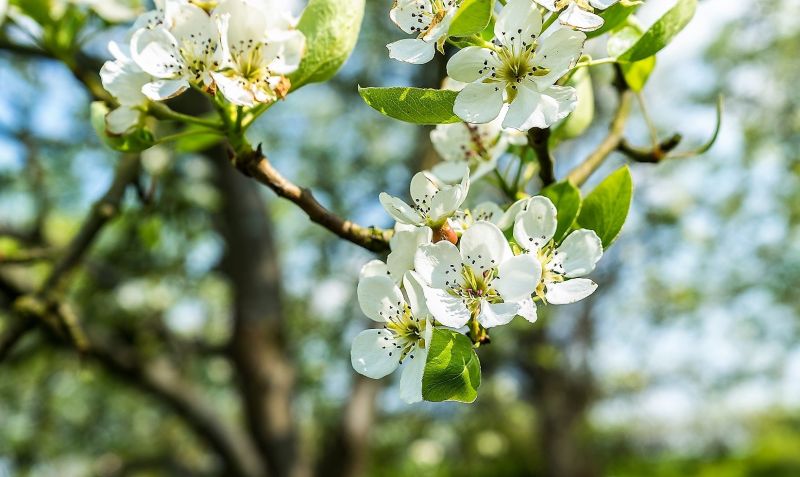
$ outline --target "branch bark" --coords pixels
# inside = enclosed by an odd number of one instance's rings
[[[536,155],[540,166],[539,173],[540,179],[545,187],[556,182],[554,159],[549,147],[549,140],[551,133],[550,129],[532,128],[528,133],[528,143]]]

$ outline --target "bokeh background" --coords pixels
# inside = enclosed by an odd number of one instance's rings
[[[632,166],[636,184],[633,210],[622,236],[593,274],[601,289],[583,303],[546,311],[535,327],[521,320],[493,333],[493,344],[480,350],[484,381],[476,404],[403,404],[397,397],[395,376],[378,382],[356,377],[349,364],[349,340],[368,324],[354,298],[358,269],[373,256],[311,224],[300,210],[237,175],[221,156],[156,148],[144,154],[140,193],[129,189],[120,215],[103,231],[88,257],[60,290],[87,329],[111,343],[128,361],[116,365],[82,354],[42,329],[29,333],[0,364],[0,476],[232,475],[211,434],[245,433],[255,425],[244,397],[248,387],[228,344],[237,315],[259,317],[264,363],[279,401],[292,409],[274,429],[288,429],[291,475],[348,476],[716,476],[800,476],[800,88],[800,0],[702,0],[693,23],[661,55],[644,97],[660,134],[683,133],[685,147],[704,142],[714,132],[716,95],[724,93],[726,106],[719,142],[705,156]],[[283,174],[313,189],[324,204],[362,224],[391,225],[376,198],[381,190],[403,196],[412,173],[437,161],[425,128],[401,124],[378,115],[360,100],[355,85],[437,85],[443,75],[443,62],[417,67],[389,61],[384,45],[402,35],[388,20],[389,1],[370,0],[359,45],[343,71],[330,83],[305,88],[270,110],[250,132]],[[89,94],[61,62],[0,47],[0,254],[37,252],[22,263],[0,262],[0,283],[38,283],[108,187],[121,156],[102,146],[89,124]],[[615,102],[608,66],[595,70],[598,116],[585,137],[561,145],[556,172],[563,175],[603,137]],[[203,428],[147,380],[167,380],[225,422],[222,428]],[[94,32],[84,54],[99,61],[106,57],[105,42],[124,33],[123,27]],[[0,285],[0,334],[13,325],[12,293]],[[637,111],[626,132],[631,141],[646,145],[649,132]],[[639,15],[647,25],[673,2],[649,0]],[[587,187],[626,160],[615,155]],[[474,199],[496,193],[485,187]]]

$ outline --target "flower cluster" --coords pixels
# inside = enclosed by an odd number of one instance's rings
[[[131,29],[126,44],[111,43],[110,49],[115,59],[106,63],[101,72],[104,87],[116,98],[120,108],[107,117],[108,131],[114,134],[123,134],[141,123],[148,101],[165,101],[193,88],[211,95],[221,94],[232,105],[248,107],[271,102],[285,96],[290,86],[287,75],[297,70],[305,50],[305,36],[295,28],[296,22],[282,0],[221,0],[217,2],[190,0],[156,0],[157,8],[140,16]]]
[[[358,299],[364,313],[384,327],[362,332],[353,342],[351,356],[354,370],[371,378],[381,378],[408,361],[401,378],[401,397],[409,402],[422,400],[422,382],[431,334],[436,327],[465,332],[476,345],[489,339],[487,329],[508,324],[516,315],[534,323],[537,318],[537,303],[570,304],[589,296],[598,285],[583,276],[593,271],[603,252],[602,243],[594,231],[583,229],[574,230],[563,240],[556,236],[558,211],[550,199],[540,196],[520,200],[504,210],[495,203],[483,203],[471,210],[461,208],[469,191],[469,171],[464,169],[461,183],[446,186],[427,170],[416,174],[411,182],[411,204],[383,193],[380,199],[387,212],[398,221],[387,262],[372,261],[363,268],[358,288]]]

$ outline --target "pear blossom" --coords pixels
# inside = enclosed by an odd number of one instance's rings
[[[420,245],[431,243],[433,232],[429,227],[418,227],[402,224],[397,224],[395,228],[395,232],[390,240],[390,247],[391,251],[388,256],[386,263],[390,276],[394,279],[396,283],[400,283],[406,272],[412,270],[414,265],[414,259],[416,252]]]
[[[390,11],[390,19],[406,33],[417,34],[416,38],[403,39],[387,45],[390,58],[413,64],[425,64],[434,57],[437,47],[441,52],[449,29],[458,7],[458,0],[395,0],[394,5]]]
[[[553,304],[568,304],[576,302],[592,294],[598,286],[590,279],[580,278],[592,272],[603,253],[602,243],[595,232],[587,229],[576,230],[569,235],[557,247],[553,240],[557,225],[557,209],[547,197],[538,196],[530,199],[527,209],[518,215],[514,227],[514,238],[518,245],[528,254],[538,258],[540,265],[536,270],[542,270],[541,280],[536,287],[536,295],[544,301]]]
[[[205,10],[195,4],[182,0],[165,0],[163,9],[156,10],[142,16],[137,24],[145,24],[131,37],[131,47],[132,57],[141,68],[156,79],[143,87],[143,92],[148,98],[158,101],[169,99],[182,93],[192,85],[208,88],[212,85],[211,71],[217,68],[222,60],[217,24]]]
[[[472,208],[460,210],[456,212],[450,222],[455,232],[461,234],[474,224],[483,221],[490,222],[497,225],[504,215],[504,211],[495,202],[484,202]]]
[[[401,375],[400,384],[400,394],[402,399],[410,403],[422,401],[422,378],[433,331],[433,327],[422,293],[422,287],[417,276],[412,272],[408,272],[403,279],[403,290],[388,276],[381,274],[373,274],[379,267],[368,265],[362,272],[357,291],[360,307],[366,316],[383,325],[382,329],[372,329],[361,332],[353,340],[351,350],[351,362],[354,369],[359,373],[370,378],[379,379],[395,371],[401,364],[406,363]]]
[[[563,25],[585,31],[593,31],[599,29],[604,23],[603,18],[595,14],[594,9],[603,10],[615,4],[619,0],[534,0],[551,12],[561,12],[559,16],[559,22]]]
[[[222,40],[222,66],[211,74],[223,95],[233,104],[250,107],[260,103],[270,103],[284,96],[289,87],[286,75],[296,71],[305,52],[305,36],[295,28],[296,22],[289,14],[288,5],[278,0],[223,0],[213,12],[217,19]]]
[[[149,100],[142,91],[143,87],[151,82],[153,78],[139,67],[130,57],[130,53],[127,47],[112,41],[109,45],[109,50],[114,59],[105,63],[100,72],[101,79],[103,86],[118,102],[119,106],[106,116],[106,128],[109,133],[117,135],[126,134],[142,122],[144,115],[143,109]]]
[[[423,290],[428,308],[434,318],[444,326],[460,329],[474,318],[485,328],[508,324],[517,314],[532,322],[536,320],[535,306],[531,297],[541,278],[541,264],[534,256],[526,254],[514,256],[508,242],[498,227],[489,222],[477,222],[466,230],[462,236],[458,247],[446,241],[420,246],[415,259],[415,269],[426,285]]]
[[[575,88],[554,84],[579,60],[586,37],[584,33],[562,28],[548,31],[540,37],[543,19],[533,0],[509,0],[499,13],[494,30],[496,38],[492,47],[469,46],[456,53],[449,61],[447,67],[448,75],[456,80],[470,83],[458,94],[453,110],[463,121],[471,123],[489,123],[500,115],[504,104],[510,105],[502,123],[503,127],[524,131],[534,127],[545,128],[566,117],[576,107],[577,99]]]
[[[462,170],[462,179],[460,183],[455,185],[447,185],[438,180],[434,175],[426,171],[419,172],[412,178],[410,189],[412,204],[410,205],[401,199],[392,196],[384,192],[380,194],[379,199],[385,210],[398,222],[402,224],[435,228],[441,228],[463,203],[467,196],[470,184],[469,169]]]

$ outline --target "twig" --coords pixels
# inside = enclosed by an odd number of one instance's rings
[[[653,149],[646,149],[638,148],[629,144],[627,140],[622,139],[617,148],[618,151],[624,154],[633,161],[643,163],[659,163],[668,158],[670,152],[676,148],[680,143],[683,137],[679,134],[676,134],[671,137],[661,142],[657,142]]]
[[[341,218],[326,208],[317,201],[310,189],[300,187],[291,182],[280,174],[263,154],[260,145],[255,150],[249,149],[232,156],[233,163],[241,172],[273,190],[277,195],[294,203],[302,209],[311,220],[332,232],[341,238],[374,252],[381,252],[388,251],[392,232],[372,227],[365,227]]]
[[[532,128],[528,133],[528,143],[536,155],[540,166],[539,175],[544,187],[556,182],[554,167],[554,159],[549,148],[549,140],[551,133],[550,129]]]

